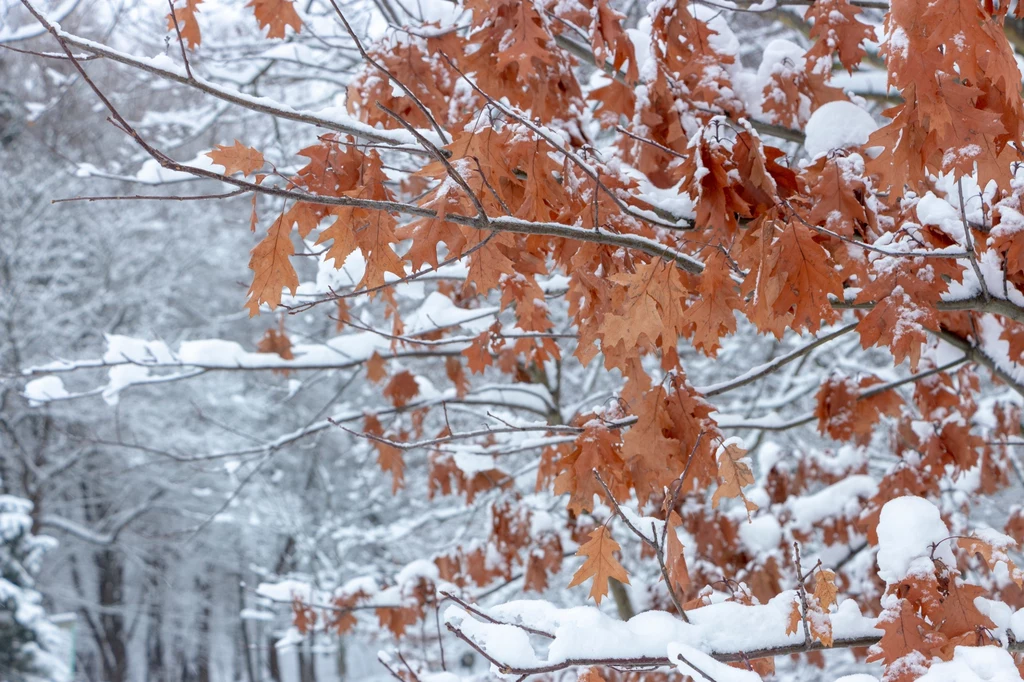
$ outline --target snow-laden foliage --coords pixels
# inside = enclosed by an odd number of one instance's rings
[[[684,676],[707,680],[832,679],[850,671],[880,680],[1019,679],[1024,577],[1017,567],[1024,512],[1007,504],[1024,484],[1018,458],[1024,390],[1024,223],[1019,172],[1024,113],[1017,62],[1019,7],[968,0],[816,0],[812,3],[565,0],[314,2],[179,0],[164,8],[125,7],[143,37],[117,29],[118,12],[74,28],[75,7],[22,0],[11,4],[0,41],[32,46],[27,57],[52,61],[44,78],[84,90],[119,137],[77,165],[76,176],[146,186],[101,197],[76,186],[63,200],[103,199],[144,216],[148,202],[186,205],[168,233],[197,220],[217,230],[253,231],[248,293],[230,292],[253,326],[112,325],[86,350],[44,346],[11,365],[26,414],[101,401],[118,415],[113,443],[191,483],[189,498],[210,498],[174,519],[173,532],[213,553],[230,543],[257,584],[242,587],[245,620],[263,624],[276,603],[292,617],[277,650],[283,656],[308,642],[375,642],[387,673],[409,682],[495,675],[606,680]],[[124,528],[181,489],[155,477],[154,495],[90,528],[94,513],[40,518],[112,553]],[[235,438],[186,435],[172,396],[207,391],[198,422]],[[211,628],[209,575],[195,572],[204,628]],[[208,264],[212,282],[244,261],[235,249]],[[148,423],[149,441],[121,435],[124,415]],[[174,286],[175,251],[147,273]],[[43,116],[49,104],[27,87],[25,117]],[[107,677],[124,676],[121,659],[102,663]],[[172,296],[147,303],[154,311],[182,304]],[[452,657],[468,651],[484,663],[462,666]],[[158,552],[154,565],[181,560]]]
[[[52,547],[52,540],[32,534],[31,503],[23,499],[3,494],[0,498],[0,677],[6,680],[31,682],[56,681],[66,679],[67,669],[62,657],[66,643],[49,619],[41,604],[41,596],[35,589],[35,578],[39,571],[43,555]]]

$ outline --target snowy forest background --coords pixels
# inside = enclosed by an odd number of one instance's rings
[[[403,562],[402,544],[381,531],[381,540],[338,537],[348,529],[396,520],[381,515],[405,505],[377,481],[384,476],[343,462],[352,442],[332,432],[278,449],[264,459],[263,443],[313,420],[335,400],[359,402],[360,382],[346,387],[346,377],[320,372],[285,378],[265,372],[224,372],[151,390],[32,407],[20,394],[24,383],[10,379],[24,368],[62,358],[102,354],[109,334],[167,340],[225,338],[252,348],[273,318],[250,322],[240,303],[245,292],[247,251],[251,248],[245,201],[51,204],[51,199],[84,194],[171,193],[182,185],[153,187],[158,178],[138,172],[141,161],[124,136],[103,122],[93,95],[65,67],[4,49],[0,53],[0,360],[5,378],[0,391],[0,491],[32,501],[34,529],[60,541],[46,557],[37,582],[51,613],[75,613],[78,680],[269,680],[273,645],[290,623],[291,611],[255,597],[257,584],[290,573]],[[159,100],[166,115],[143,123],[187,158],[243,131],[252,122],[243,111],[203,104],[144,75],[105,69],[96,79],[128,94],[120,103],[137,117]],[[74,6],[64,25],[91,35],[112,36],[121,47],[150,55],[165,51],[166,6],[150,2],[125,3],[84,0]],[[252,92],[292,86],[289,75],[237,65],[249,35],[234,35],[232,48],[213,60]],[[0,8],[0,45],[52,52],[46,38],[18,40],[20,28],[39,33],[9,2]],[[330,336],[330,320],[302,332],[310,340]],[[288,128],[260,131],[270,145],[290,138]],[[361,652],[352,658],[359,677],[376,656]],[[205,458],[205,454],[252,450],[263,461],[252,467],[253,454]],[[241,12],[241,3],[223,3],[222,13]],[[225,32],[237,33],[225,16]]]

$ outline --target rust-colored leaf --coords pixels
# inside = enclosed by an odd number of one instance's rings
[[[199,6],[204,0],[185,0],[180,6],[173,7],[173,12],[168,14],[168,30],[175,30],[176,24],[182,40],[193,50],[200,46],[202,38],[201,31],[197,17]]]
[[[590,539],[580,547],[576,555],[588,557],[583,565],[577,570],[568,586],[570,588],[578,585],[589,579],[593,579],[590,595],[599,605],[601,600],[608,592],[608,579],[614,579],[625,584],[629,583],[628,575],[626,571],[613,554],[620,550],[620,545],[613,539],[605,526],[600,526],[590,534]]]
[[[301,30],[302,22],[295,9],[293,0],[251,0],[245,7],[252,7],[254,14],[261,29],[267,29],[267,38],[285,38],[285,27],[290,27],[297,33]]]
[[[299,285],[298,277],[290,261],[290,257],[294,254],[294,247],[290,235],[290,228],[280,216],[269,229],[266,237],[252,250],[249,266],[254,274],[248,293],[248,299],[246,306],[250,312],[250,317],[258,315],[261,304],[267,304],[272,310],[280,304],[283,289],[288,288],[294,295]]]
[[[219,145],[206,154],[214,163],[225,167],[225,175],[231,175],[239,171],[248,177],[264,166],[265,161],[262,153],[255,149],[244,145],[236,139],[231,146]]]
[[[717,507],[723,498],[739,498],[743,500],[748,513],[757,510],[757,505],[746,497],[743,491],[743,487],[754,483],[754,475],[747,461],[747,452],[737,442],[727,442],[719,450],[717,454],[719,484],[712,497],[712,506]]]

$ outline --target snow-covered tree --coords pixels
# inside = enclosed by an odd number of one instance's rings
[[[203,520],[173,527],[211,551],[236,541],[264,583],[248,598],[290,609],[294,628],[284,640],[345,637],[389,643],[381,663],[403,681],[487,676],[479,666],[456,670],[451,654],[471,651],[501,675],[628,679],[682,674],[705,680],[816,679],[862,669],[885,680],[1019,679],[1024,577],[1017,568],[1024,513],[1006,503],[1024,484],[1018,460],[1024,387],[1024,285],[1019,178],[1024,122],[1012,5],[956,0],[832,0],[750,3],[501,0],[486,2],[178,1],[154,14],[131,8],[145,38],[73,28],[31,0],[10,12],[59,79],[89,90],[120,137],[80,173],[145,183],[150,194],[120,193],[135,214],[178,203],[221,211],[257,234],[245,309],[263,322],[175,334],[107,333],[92,354],[16,366],[26,401],[51,408],[103,397],[158,439],[177,422],[185,449],[134,440],[141,468],[162,455],[173,487],[145,478],[174,499],[210,498],[190,509]],[[197,422],[173,411],[177,395],[210,388],[197,420],[234,435],[211,444],[180,427]],[[113,501],[123,478],[91,473],[87,490]],[[167,83],[139,101],[120,80]],[[64,206],[100,198],[74,188]],[[152,275],[176,278],[173,268],[157,261]],[[94,511],[87,493],[67,500]],[[198,570],[196,594],[212,591]]]
[[[10,682],[38,682],[63,680],[67,674],[66,664],[67,644],[50,621],[41,603],[41,595],[35,590],[35,578],[39,571],[43,556],[52,546],[52,539],[32,534],[31,503],[24,499],[0,494],[0,679]]]

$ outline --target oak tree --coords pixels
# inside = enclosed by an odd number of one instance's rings
[[[265,453],[323,432],[341,437],[355,455],[339,459],[394,493],[429,500],[439,518],[482,511],[459,532],[410,546],[404,565],[344,566],[327,586],[317,579],[263,592],[291,606],[300,633],[367,634],[394,641],[401,663],[382,657],[394,677],[411,682],[451,669],[444,646],[467,646],[503,675],[614,681],[681,674],[721,682],[770,678],[779,669],[857,661],[880,680],[1021,679],[1024,576],[1018,568],[1022,513],[991,502],[1024,484],[1017,456],[1024,399],[1024,148],[1024,107],[1016,49],[1019,5],[973,0],[816,0],[811,3],[659,0],[645,7],[600,0],[391,3],[357,11],[334,1],[253,0],[244,18],[269,52],[295,54],[285,79],[308,79],[336,103],[319,111],[286,86],[280,99],[243,92],[218,75],[211,0],[170,2],[167,56],[139,57],[65,30],[33,0],[21,0],[65,65],[81,77],[139,154],[168,171],[220,184],[204,201],[245,194],[237,225],[255,230],[245,310],[272,325],[251,349],[221,341],[111,341],[101,360],[63,361],[27,370],[25,393],[36,402],[88,395],[66,390],[59,377],[104,367],[113,392],[222,370],[278,371],[282,382],[315,370],[362,381],[366,397],[337,409],[328,403],[302,427],[269,443]],[[184,163],[140,130],[85,57],[113,61],[254,113],[263,124]],[[772,19],[784,18],[791,38],[750,45]],[[303,338],[305,320],[330,321],[332,339]],[[342,55],[355,59],[339,80],[328,77]],[[275,140],[268,121],[292,132]],[[392,510],[408,528],[422,525]]]

